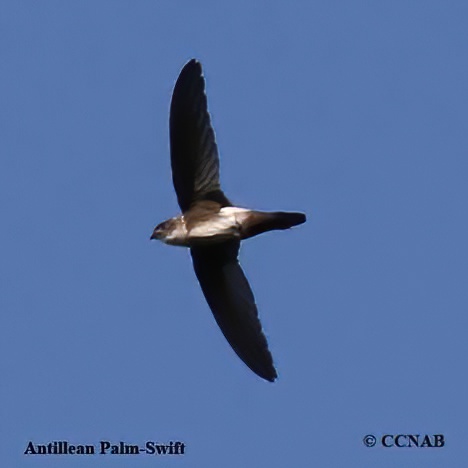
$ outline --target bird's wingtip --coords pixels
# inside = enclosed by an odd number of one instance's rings
[[[201,68],[201,64],[199,60],[195,58],[191,58],[184,66],[183,69],[198,68],[202,69]]]
[[[278,377],[278,375],[276,369],[272,366],[270,367],[261,369],[253,369],[251,368],[258,376],[267,381],[273,383]]]

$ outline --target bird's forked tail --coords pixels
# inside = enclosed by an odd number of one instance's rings
[[[242,223],[242,239],[246,239],[271,230],[281,230],[288,229],[299,224],[303,224],[306,220],[306,214],[295,212],[271,212],[251,211],[244,221]]]

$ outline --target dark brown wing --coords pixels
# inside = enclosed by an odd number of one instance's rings
[[[193,59],[183,67],[175,86],[172,98],[170,116],[170,131],[171,161],[173,181],[180,208],[184,213],[192,203],[201,200],[213,200],[224,206],[230,206],[230,202],[221,191],[219,179],[219,157],[214,133],[207,108],[207,98],[205,92],[205,84],[200,63]]]
[[[277,376],[267,342],[262,330],[253,293],[237,259],[240,241],[230,241],[225,243],[193,248],[191,250],[194,268],[203,292],[207,301],[222,332],[234,350],[244,363],[254,372],[261,377],[269,381],[274,381]]]

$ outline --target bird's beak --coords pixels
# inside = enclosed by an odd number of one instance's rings
[[[154,240],[158,238],[156,232],[157,231],[153,231],[152,236],[151,234],[150,240]]]

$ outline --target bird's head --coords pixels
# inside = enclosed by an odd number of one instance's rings
[[[178,245],[185,245],[185,226],[182,217],[176,217],[167,220],[157,225],[154,229],[150,239],[156,239],[169,244]]]
[[[154,229],[152,234],[150,238],[152,240],[156,239],[158,240],[162,240],[167,234],[168,230],[167,221],[166,221],[157,225]]]

